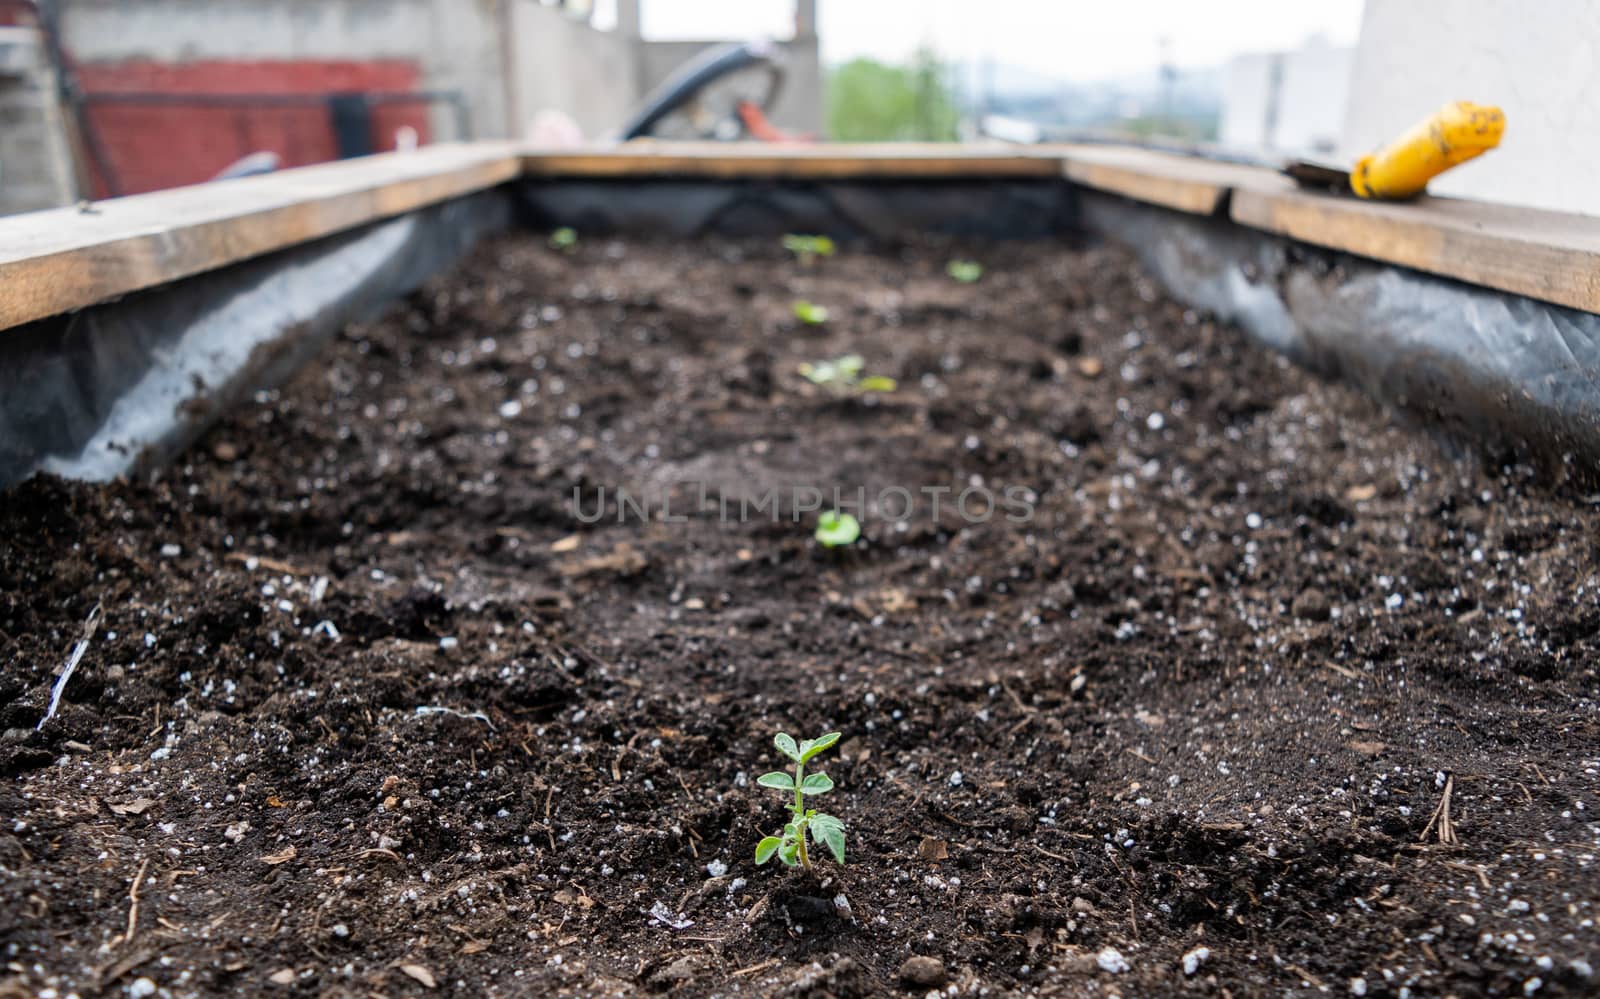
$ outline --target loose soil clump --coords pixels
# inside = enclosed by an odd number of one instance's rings
[[[1364,398],[1312,379],[1207,317],[1169,302],[1122,252],[1048,244],[914,244],[799,264],[773,242],[582,241],[568,254],[525,235],[497,241],[375,323],[350,327],[290,384],[234,414],[154,482],[83,486],[43,477],[0,495],[0,992],[80,992],[597,995],[1174,994],[1549,994],[1598,988],[1596,676],[1600,516],[1590,499],[1546,493],[1524,469],[1483,470],[1400,428]],[[820,862],[812,875],[753,865],[754,844],[783,821],[783,797],[753,782],[781,764],[772,735],[845,733],[822,763],[839,787],[821,803],[848,823],[849,866]],[[849,354],[899,383],[893,393],[835,393],[806,381],[798,366]],[[835,487],[862,521],[863,541],[827,552],[810,536]],[[49,721],[50,690],[97,606],[95,633]],[[982,280],[961,285],[944,272],[956,256],[982,262]],[[797,298],[828,308],[821,326],[794,319]]]

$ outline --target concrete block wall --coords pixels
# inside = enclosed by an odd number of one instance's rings
[[[512,0],[511,27],[516,43],[511,53],[517,135],[522,135],[535,114],[542,109],[560,109],[572,116],[588,139],[607,136],[626,119],[642,94],[639,40],[620,27],[615,31],[599,31],[538,0]]]
[[[76,185],[54,73],[50,69],[37,33],[28,27],[0,27],[0,215],[57,207],[76,201]]]

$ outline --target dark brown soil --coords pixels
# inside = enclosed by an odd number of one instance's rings
[[[883,995],[946,985],[959,994],[1584,994],[1600,961],[1596,680],[1600,515],[1590,499],[1547,495],[1521,470],[1478,470],[1161,295],[1122,253],[1022,244],[849,251],[804,269],[773,244],[586,242],[570,256],[526,238],[503,240],[375,325],[349,329],[293,384],[233,417],[154,484],[86,486],[39,479],[0,498],[0,944],[12,993],[239,992],[507,995]],[[823,803],[847,822],[851,863],[805,875],[751,862],[756,841],[783,823],[782,795],[757,787],[777,732],[845,734],[823,763],[839,786]],[[911,491],[919,509],[902,523],[867,509],[863,544],[829,554],[791,516],[806,487]],[[796,365],[849,352],[901,385],[884,397],[839,397],[798,377]],[[1031,518],[964,519],[954,500],[973,484],[1032,505]],[[36,732],[53,682],[97,603],[104,611],[57,715]],[[955,254],[984,262],[982,282],[962,286],[943,273]],[[797,297],[833,311],[820,329],[791,318]],[[618,486],[657,515],[616,521]],[[1429,821],[1448,794],[1451,845]],[[737,513],[777,489],[777,512]]]

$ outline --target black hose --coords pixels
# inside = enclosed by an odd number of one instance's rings
[[[763,110],[772,107],[781,89],[783,73],[781,52],[774,43],[763,40],[728,44],[706,50],[677,69],[647,96],[643,105],[619,130],[618,137],[623,141],[646,136],[657,123],[687,102],[697,93],[716,80],[731,73],[754,66],[767,66],[771,69],[772,84],[762,104]]]

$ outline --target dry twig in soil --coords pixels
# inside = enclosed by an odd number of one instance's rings
[[[143,861],[129,888],[129,906],[126,932],[122,941],[124,945],[131,944],[136,934],[140,903],[139,896],[139,890],[150,862],[148,856]]]
[[[1459,841],[1456,835],[1450,812],[1454,778],[1453,774],[1447,774],[1440,801],[1419,838],[1419,842],[1426,841],[1431,831],[1437,830],[1438,842],[1442,845],[1456,845]]]

